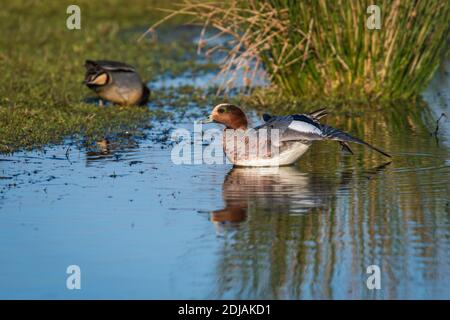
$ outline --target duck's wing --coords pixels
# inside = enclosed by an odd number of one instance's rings
[[[287,130],[289,125],[292,121],[291,116],[271,116],[267,114],[264,114],[263,117],[264,123],[254,128],[254,130],[266,129],[267,130],[276,129],[280,131],[280,135],[285,131]]]
[[[264,113],[262,117],[263,117],[264,122],[268,122],[272,117],[270,114],[266,113]]]
[[[316,120],[307,115],[301,114],[290,116],[292,121],[288,124],[287,129],[280,133],[280,139],[282,142],[287,141],[300,141],[331,140],[338,141],[344,149],[352,153],[351,149],[348,145],[348,142],[358,143],[359,144],[364,145],[388,157],[392,157],[390,155],[358,138],[354,137],[343,131],[329,126],[321,124]]]
[[[319,120],[323,117],[329,114],[328,113],[326,110],[326,108],[322,108],[317,110],[316,110],[308,114],[311,118],[315,120]]]
[[[96,60],[98,61],[90,60],[86,60],[85,62],[85,66],[88,72],[110,71],[134,72],[136,72],[136,69],[132,66],[122,62],[105,60]]]
[[[323,117],[329,114],[328,113],[326,110],[326,108],[321,108],[319,109],[314,111],[304,116],[308,116],[312,119],[317,121],[321,119]],[[264,113],[262,116],[264,122],[268,122],[269,120],[273,118],[274,117],[267,113]]]
[[[326,108],[321,108],[319,109],[314,111],[308,114],[312,119],[317,121],[324,117],[328,115]],[[339,141],[340,144],[342,148],[342,150],[344,150],[348,152],[353,155],[354,154],[347,142]]]
[[[341,130],[331,127],[323,125],[322,131],[323,133],[324,139],[333,140],[339,141],[342,147],[346,149],[352,153],[348,146],[347,142],[351,142],[360,144],[368,147],[374,150],[387,157],[391,158],[391,156],[377,147],[373,146],[366,142],[358,138],[354,137],[347,133]]]

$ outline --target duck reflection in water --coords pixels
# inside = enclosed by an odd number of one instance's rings
[[[220,234],[227,228],[237,227],[248,219],[251,212],[266,212],[272,215],[281,214],[298,215],[311,213],[316,210],[327,207],[330,200],[340,189],[344,189],[351,183],[354,172],[349,170],[341,172],[340,177],[325,177],[321,175],[301,172],[297,167],[259,167],[248,168],[242,167],[234,167],[229,171],[224,180],[222,188],[222,196],[226,208],[211,211],[210,218],[216,227],[216,231]],[[367,179],[384,169],[391,163],[388,162],[380,166],[364,171],[363,174]]]
[[[300,171],[296,167],[262,168],[250,168],[234,167],[225,177],[222,188],[222,194],[225,205],[225,208],[211,212],[211,220],[216,226],[219,233],[227,226],[236,226],[240,223],[246,221],[249,213],[249,209],[256,207],[273,214],[284,212],[295,213],[299,214],[308,212],[310,208],[324,206],[324,199],[319,195],[324,193],[324,189],[321,193],[313,191],[317,183],[312,183],[313,177]],[[324,186],[328,184],[323,183]]]
[[[138,151],[139,145],[137,141],[131,136],[125,136],[123,137],[117,137],[113,139],[104,138],[96,141],[94,146],[89,147],[86,152],[86,164],[89,165],[96,162],[100,161],[111,160],[120,160],[122,154],[131,153],[129,152]]]

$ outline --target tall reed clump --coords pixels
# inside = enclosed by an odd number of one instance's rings
[[[257,69],[262,65],[271,82],[281,93],[293,96],[310,98],[321,97],[342,98],[350,100],[359,99],[369,99],[404,100],[416,97],[427,84],[448,49],[450,2],[438,0],[405,0],[377,1],[381,12],[381,29],[370,30],[367,26],[367,20],[372,15],[366,11],[373,1],[363,0],[265,0],[237,0],[212,2],[208,1],[186,0],[166,18],[180,14],[192,16],[194,22],[204,25],[198,48],[206,47],[206,54],[222,50],[226,53],[221,65],[221,74],[227,76],[225,86],[230,86],[240,74],[244,73],[244,83],[250,85],[258,74]],[[216,38],[225,35],[231,40],[217,45]],[[207,29],[217,31],[213,36]],[[211,46],[205,46],[209,43],[216,43]]]

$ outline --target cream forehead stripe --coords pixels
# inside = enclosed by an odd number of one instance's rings
[[[214,107],[214,109],[217,109],[222,107],[226,109],[228,107],[232,106],[231,104],[225,103],[221,103],[223,104],[219,104]]]

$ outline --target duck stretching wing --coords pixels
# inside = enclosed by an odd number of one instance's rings
[[[364,145],[388,157],[392,156],[360,139],[352,136],[344,131],[319,123],[318,120],[327,114],[326,109],[320,109],[308,114],[299,114],[283,116],[271,116],[265,113],[263,117],[265,123],[255,128],[256,130],[261,129],[268,129],[266,130],[279,129],[280,142],[299,141],[333,140],[337,141],[341,144],[342,148],[353,154],[348,144],[350,142]]]

